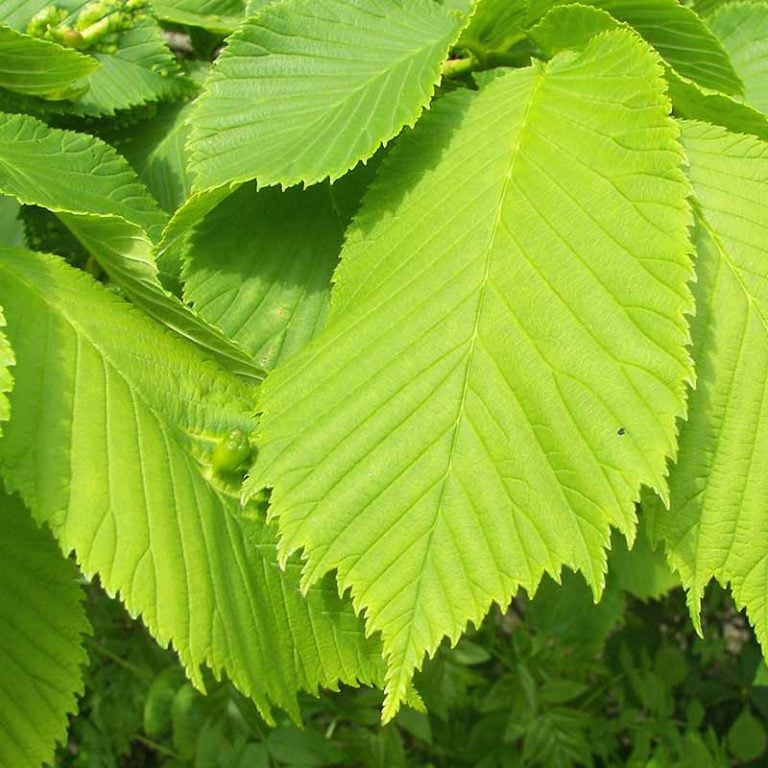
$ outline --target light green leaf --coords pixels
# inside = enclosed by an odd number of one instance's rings
[[[768,179],[768,144],[752,137],[730,134],[720,128],[698,123],[683,123],[683,142],[687,152],[697,211],[695,238],[697,249],[696,315],[692,327],[698,382],[690,397],[688,421],[681,426],[679,459],[670,476],[671,510],[655,509],[653,516],[653,535],[664,540],[670,564],[680,573],[696,624],[700,599],[713,576],[723,585],[730,583],[737,604],[746,609],[764,648],[768,646],[768,584],[766,536],[768,477],[762,469],[768,462],[768,410],[765,406],[768,371],[768,219],[765,214]]]
[[[709,122],[726,128],[734,132],[751,134],[768,141],[768,117],[750,106],[718,92],[702,88],[691,81],[681,77],[671,70],[667,70],[668,92],[673,104],[676,116],[689,119]]]
[[[240,344],[264,370],[271,370],[277,362],[295,353],[323,329],[329,305],[331,275],[337,263],[344,232],[370,176],[367,168],[360,168],[331,186],[327,182],[304,190],[296,188],[282,192],[275,189],[256,190],[254,185],[244,186],[222,203],[197,226],[190,242],[184,278],[184,297],[202,316]]]
[[[679,74],[694,81],[702,86],[730,94],[741,94],[742,84],[720,42],[694,11],[682,5],[676,0],[579,0],[580,4],[596,6],[608,12],[618,20],[626,23],[635,28]],[[533,7],[539,18],[552,6],[569,4],[572,0],[534,0]]]
[[[87,86],[81,80],[99,67],[94,59],[51,42],[27,36],[7,27],[0,26],[0,87],[19,93],[55,100],[76,98]]]
[[[487,50],[505,51],[514,43],[525,38],[525,28],[529,10],[529,0],[477,0],[474,12],[458,43],[458,47],[469,46],[480,51]]]
[[[166,211],[172,212],[182,204],[188,195],[191,184],[188,171],[188,162],[184,147],[188,134],[187,120],[193,105],[181,103],[159,106],[157,116],[119,131],[107,134],[103,137],[127,158],[142,181]]]
[[[685,312],[691,310],[687,191],[658,58],[636,35],[625,30],[598,35],[582,54],[563,53],[547,64],[498,75],[477,94],[463,89],[440,99],[412,134],[402,137],[383,167],[346,239],[326,332],[269,377],[263,390],[259,458],[245,488],[250,495],[265,485],[273,488],[270,514],[280,523],[282,556],[303,549],[306,586],[335,568],[340,590],[349,590],[370,631],[381,631],[388,665],[385,719],[394,716],[411,674],[447,635],[454,641],[470,621],[478,624],[494,601],[504,606],[519,586],[534,590],[545,571],[557,575],[563,565],[583,571],[596,596],[601,592],[611,525],[633,537],[635,503],[642,482],[665,492],[665,458],[675,453],[675,420],[685,412],[685,385],[692,377]]]
[[[598,33],[616,28],[620,24],[608,12],[596,7],[574,4],[573,5],[557,6],[550,10],[542,20],[528,32],[528,36],[545,55],[550,57],[563,50],[570,48],[577,50],[583,49],[591,38]]]
[[[19,217],[20,211],[20,206],[16,200],[10,197],[0,195],[0,243],[6,245],[18,246],[20,247],[25,245],[24,225]]]
[[[738,2],[723,6],[707,19],[707,23],[720,40],[728,53],[735,69],[744,84],[744,95],[747,102],[763,113],[768,113],[768,2]]]
[[[264,375],[248,355],[219,331],[205,322],[161,286],[152,252],[154,243],[167,219],[124,159],[105,143],[90,136],[54,129],[28,116],[0,114],[0,193],[14,196],[21,203],[42,206],[54,212],[130,299],[153,317],[182,336],[194,342],[241,375],[260,380]]]
[[[0,490],[0,637],[0,765],[16,768],[38,768],[42,763],[52,764],[56,744],[65,740],[68,724],[67,715],[76,711],[76,695],[82,692],[81,666],[88,660],[81,638],[90,631],[82,603],[82,592],[77,583],[77,568],[63,557],[48,531],[37,528],[28,512],[16,498],[7,495]]]
[[[414,122],[427,105],[440,78],[440,66],[459,31],[457,20],[431,0],[290,0],[265,7],[230,38],[209,79],[192,118],[191,151],[196,190],[257,179],[260,186],[306,184],[338,178]]]
[[[8,311],[8,334],[18,355],[12,404],[14,416],[0,442],[0,469],[11,489],[19,491],[37,518],[50,524],[64,551],[74,549],[87,576],[97,573],[110,594],[119,592],[132,614],[139,614],[160,643],[172,642],[193,681],[201,685],[200,665],[207,664],[230,679],[266,713],[271,702],[297,715],[295,691],[374,677],[379,661],[377,642],[363,640],[361,622],[336,595],[331,582],[321,584],[304,599],[298,591],[299,565],[292,562],[283,574],[276,564],[274,535],[257,507],[240,508],[229,487],[211,473],[211,450],[233,427],[252,432],[252,389],[82,273],[65,265],[60,259],[17,249],[0,249],[0,299]]]
[[[618,536],[613,537],[612,549],[609,559],[609,583],[643,601],[659,599],[673,588],[680,586],[680,579],[671,570],[666,560],[663,547],[652,547],[646,525],[641,524],[633,547],[629,550],[625,541]]]
[[[15,364],[15,357],[11,346],[5,334],[6,322],[2,306],[0,306],[0,436],[2,436],[2,422],[8,421],[10,417],[10,407],[7,395],[13,389],[13,378],[9,368]]]

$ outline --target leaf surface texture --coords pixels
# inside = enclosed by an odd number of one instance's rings
[[[446,636],[456,640],[469,621],[480,622],[493,601],[504,606],[520,585],[534,591],[545,571],[557,575],[564,564],[584,572],[596,595],[601,592],[611,525],[633,536],[635,500],[642,482],[665,492],[665,458],[675,453],[675,419],[685,411],[685,383],[692,378],[684,313],[691,310],[687,189],[657,57],[632,33],[623,29],[596,37],[582,54],[564,53],[547,64],[496,76],[477,94],[462,90],[439,100],[415,130],[397,142],[346,238],[326,332],[270,376],[263,390],[259,458],[245,488],[251,494],[265,485],[273,488],[271,514],[280,523],[282,556],[303,549],[306,586],[335,569],[340,590],[350,589],[356,608],[365,612],[369,631],[381,631],[388,666],[385,718],[393,716],[413,672]]]

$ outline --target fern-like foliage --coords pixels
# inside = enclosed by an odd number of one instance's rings
[[[656,56],[630,32],[619,31],[597,36],[582,55],[562,54],[549,64],[495,77],[476,96],[465,90],[440,100],[412,135],[403,138],[383,168],[346,240],[327,331],[286,367],[278,369],[263,389],[259,460],[246,486],[251,494],[266,484],[273,488],[271,515],[280,522],[282,555],[304,550],[306,586],[333,568],[372,628],[381,632],[388,661],[386,719],[395,713],[412,673],[445,635],[456,639],[468,621],[479,622],[493,601],[504,605],[520,585],[534,590],[545,571],[557,575],[564,564],[582,571],[598,596],[601,592],[610,524],[634,536],[633,503],[643,482],[666,494],[665,459],[675,453],[675,419],[685,413],[685,383],[692,381],[684,313],[691,311],[687,192]]]

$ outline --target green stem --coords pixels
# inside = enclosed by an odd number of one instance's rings
[[[183,756],[176,752],[158,743],[139,734],[134,734],[130,737],[132,741],[136,741],[148,747],[156,752],[180,761],[183,761]]]
[[[151,680],[153,676],[136,666],[122,659],[95,641],[89,640],[87,644],[92,649],[138,677],[145,680]]]
[[[479,62],[473,55],[472,57],[457,59],[449,59],[443,62],[441,70],[443,77],[457,77],[475,71],[479,68]]]

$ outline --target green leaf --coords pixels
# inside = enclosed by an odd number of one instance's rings
[[[130,299],[153,317],[185,338],[191,340],[241,375],[260,380],[264,375],[250,357],[220,332],[202,320],[161,286],[152,252],[154,243],[167,219],[124,159],[105,143],[90,136],[54,129],[28,116],[0,114],[0,193],[14,196],[21,203],[42,206],[54,212]]]
[[[97,573],[110,594],[119,592],[132,614],[140,614],[159,643],[172,642],[192,680],[201,685],[200,665],[207,664],[218,674],[223,672],[266,713],[271,701],[297,716],[296,691],[375,677],[379,660],[377,642],[363,640],[361,621],[336,595],[331,582],[322,583],[304,599],[298,591],[299,565],[292,562],[282,574],[275,560],[275,536],[255,506],[241,510],[228,486],[217,482],[210,468],[213,447],[231,428],[253,431],[251,388],[93,281],[88,275],[65,265],[60,259],[17,249],[0,249],[0,298],[8,314],[8,333],[18,356],[12,404],[14,416],[0,442],[0,469],[10,488],[19,491],[38,519],[50,524],[64,551],[74,549],[87,576]]]
[[[204,28],[214,33],[227,34],[235,31],[242,21],[246,9],[243,0],[163,0],[159,2],[153,2],[152,7],[155,16],[164,21],[190,26]]]
[[[765,407],[765,382],[768,371],[768,220],[764,214],[768,179],[768,145],[752,137],[730,134],[718,127],[683,122],[683,142],[689,158],[689,171],[697,208],[695,239],[697,250],[696,313],[692,328],[698,384],[689,399],[689,415],[680,432],[678,460],[670,475],[671,510],[653,509],[653,538],[664,540],[669,561],[680,574],[694,619],[699,626],[698,606],[707,584],[713,576],[724,586],[730,582],[737,605],[746,607],[763,647],[768,647],[768,583],[765,529],[767,486],[762,468],[768,461],[768,411]]]
[[[728,746],[731,753],[741,761],[748,762],[755,760],[765,753],[768,738],[763,722],[753,715],[748,709],[744,709],[732,724],[727,735]]]
[[[673,104],[676,116],[689,119],[709,122],[739,133],[748,133],[768,141],[768,117],[750,106],[718,92],[702,88],[691,81],[681,77],[671,70],[667,70],[668,92]]]
[[[620,24],[608,12],[596,7],[575,4],[573,5],[557,6],[550,10],[542,20],[528,32],[528,36],[544,54],[550,57],[563,50],[570,48],[577,50],[583,49],[592,37],[601,32],[616,28]]]
[[[431,0],[289,0],[266,7],[233,35],[210,76],[192,119],[192,169],[197,190],[256,179],[260,186],[306,184],[338,178],[414,122],[427,105],[440,78],[440,66],[458,33],[458,21]]]
[[[618,20],[626,23],[635,28],[679,74],[705,87],[731,94],[741,94],[742,84],[720,42],[694,11],[682,5],[676,0],[580,0],[581,4],[596,6],[608,12]],[[571,0],[535,0],[534,9],[541,15],[552,6],[569,4]]]
[[[738,2],[723,6],[707,20],[708,25],[719,38],[730,57],[734,68],[744,84],[745,101],[764,113],[768,113],[768,2]]]
[[[253,185],[244,186],[221,204],[197,226],[190,242],[184,277],[184,297],[202,316],[240,344],[264,370],[271,370],[277,362],[295,353],[323,329],[329,306],[331,276],[337,263],[345,229],[371,174],[362,167],[332,185],[325,183],[303,190],[296,188],[281,192],[275,189],[256,190]]]
[[[81,666],[88,660],[81,638],[90,631],[82,603],[83,594],[77,582],[77,570],[71,562],[63,558],[49,532],[36,527],[28,512],[18,500],[0,491],[0,660],[0,764],[17,768],[38,768],[43,763],[53,763],[55,745],[65,740],[68,724],[67,715],[77,710],[76,695],[82,692]]]
[[[388,665],[385,719],[394,716],[411,674],[446,635],[454,641],[470,621],[478,624],[494,601],[504,606],[519,586],[534,590],[545,571],[557,575],[563,565],[583,571],[596,596],[601,592],[611,525],[632,537],[640,483],[665,491],[665,457],[675,454],[675,420],[685,412],[685,385],[692,377],[684,313],[691,310],[687,191],[657,56],[633,33],[623,30],[597,36],[582,54],[563,53],[548,64],[498,75],[477,93],[462,89],[439,100],[415,130],[402,138],[386,162],[346,238],[326,332],[269,377],[263,389],[258,461],[245,487],[249,496],[265,485],[273,488],[270,514],[280,522],[282,556],[303,549],[306,586],[335,568],[340,590],[350,589],[357,610],[365,611],[369,631],[381,631]]]
[[[5,245],[20,246],[25,246],[24,224],[20,218],[20,206],[16,200],[10,197],[0,195],[0,243]]]
[[[513,44],[525,37],[525,28],[529,10],[529,0],[477,0],[473,14],[458,43],[458,47],[467,46],[475,49],[505,51]]]
[[[104,138],[118,150],[129,161],[141,180],[145,184],[164,210],[170,212],[176,210],[188,196],[191,185],[184,146],[188,136],[187,122],[193,105],[181,103],[160,106],[156,116],[122,130],[106,134]]]
[[[609,563],[609,583],[613,583],[621,590],[643,601],[657,600],[674,588],[680,585],[679,577],[673,573],[667,563],[663,547],[652,548],[646,525],[640,525],[634,545],[630,550],[619,536],[614,536]]]
[[[0,25],[0,87],[19,93],[55,100],[76,98],[87,86],[80,81],[100,66],[94,59],[51,42],[30,37]]]
[[[15,357],[11,346],[5,334],[6,321],[2,307],[0,305],[0,436],[2,436],[2,422],[10,420],[10,406],[7,395],[13,389],[13,378],[9,369],[15,364]]]

